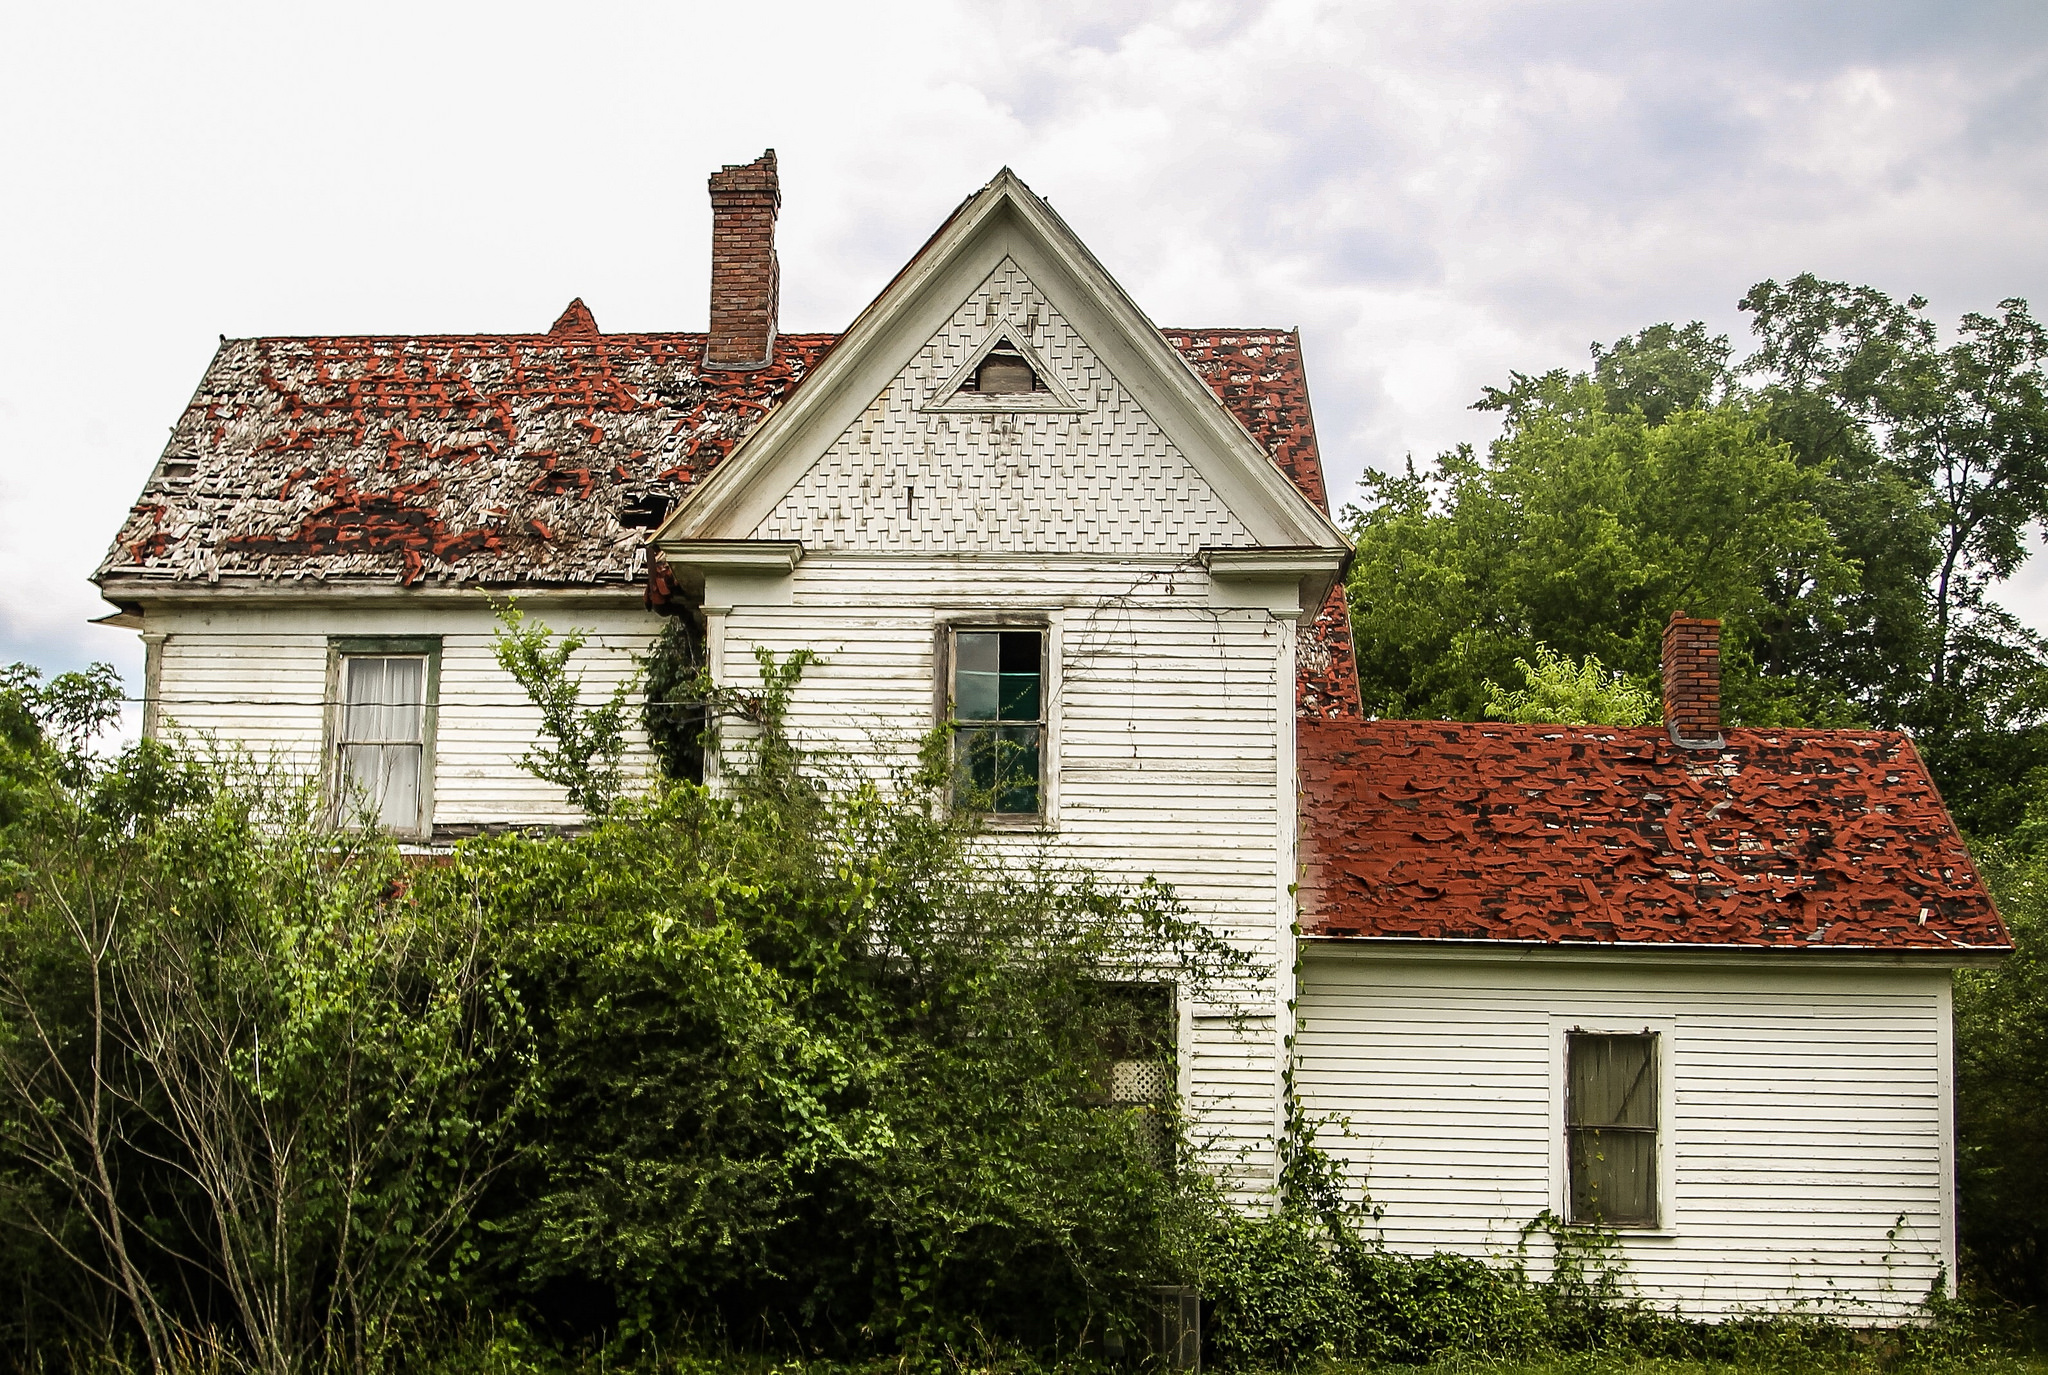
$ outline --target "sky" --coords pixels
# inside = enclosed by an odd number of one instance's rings
[[[1943,322],[2018,295],[2048,309],[2048,5],[2033,3],[1712,3],[1117,3],[634,3],[46,4],[0,0],[0,657],[58,671],[105,659],[139,683],[136,635],[87,623],[107,611],[88,580],[222,335],[539,331],[579,295],[606,330],[702,330],[708,284],[708,173],[776,148],[782,175],[783,329],[841,330],[959,201],[1007,164],[1050,201],[1158,324],[1301,327],[1332,496],[1341,506],[1362,472],[1493,435],[1470,401],[1510,372],[1585,365],[1588,347],[1662,320],[1700,319],[1744,345],[1739,299],[1753,282],[1808,272],[1928,297]],[[2048,630],[2048,557],[2023,567],[2004,600]]]

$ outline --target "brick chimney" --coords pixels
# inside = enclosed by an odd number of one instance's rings
[[[1661,658],[1664,716],[1671,740],[1682,748],[1717,749],[1723,746],[1720,716],[1720,621],[1691,618],[1674,611],[1663,634]]]
[[[773,244],[780,197],[775,152],[771,148],[751,164],[726,166],[708,179],[713,218],[710,323],[704,363],[709,369],[748,370],[766,366],[772,359],[779,305],[779,268]]]

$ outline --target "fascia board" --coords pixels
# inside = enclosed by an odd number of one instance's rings
[[[1344,566],[1347,551],[1322,548],[1279,547],[1246,548],[1222,546],[1205,546],[1200,552],[1200,558],[1213,576],[1246,578],[1325,575],[1334,575]]]
[[[1064,224],[1006,168],[858,318],[819,366],[705,481],[689,493],[654,539],[742,538],[757,527],[820,454],[849,427],[1005,256],[1013,258],[1262,544],[1349,549],[1341,531],[1288,479]]]
[[[110,580],[103,585],[102,599],[147,607],[182,607],[382,605],[486,606],[492,598],[515,598],[523,603],[544,603],[551,606],[643,606],[645,590],[640,582],[598,586],[583,584],[464,583],[452,586],[403,586],[386,579],[353,581],[345,579],[249,579],[212,583],[167,580]]]
[[[792,571],[804,556],[804,545],[798,541],[704,540],[672,539],[658,542],[656,546],[672,565],[735,573],[786,574]]]
[[[1489,962],[1523,964],[1573,964],[1712,967],[1721,966],[1789,973],[1819,970],[1951,969],[1995,967],[2012,953],[2010,948],[1966,947],[1901,949],[1884,947],[1832,947],[1822,950],[1754,945],[1689,945],[1642,942],[1533,942],[1475,939],[1333,936],[1303,932],[1301,949],[1305,957],[1401,960],[1428,963]]]

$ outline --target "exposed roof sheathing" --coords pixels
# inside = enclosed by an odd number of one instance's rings
[[[749,372],[701,371],[702,334],[602,335],[578,301],[548,335],[280,338],[223,341],[98,575],[204,582],[221,576],[570,585],[632,580],[643,533],[619,523],[628,505],[651,495],[673,499],[730,452],[756,420],[794,388],[836,336],[782,336],[771,367]]]
[[[1300,726],[1304,932],[1321,936],[1544,943],[1580,942],[1913,951],[2000,951],[2011,943],[1925,768],[1906,736],[1880,731],[1728,731],[1722,750],[1680,750],[1659,730],[1408,721],[1304,722]]]

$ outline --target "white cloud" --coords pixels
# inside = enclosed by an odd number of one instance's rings
[[[540,329],[580,293],[606,328],[700,328],[705,314],[706,173],[775,145],[783,162],[785,327],[839,329],[964,195],[1008,163],[1051,200],[1160,322],[1303,325],[1335,496],[1364,469],[1491,432],[1465,403],[1506,372],[1582,362],[1587,344],[1666,318],[1743,334],[1735,302],[1752,281],[1807,270],[1929,296],[1945,318],[2009,295],[2048,298],[2047,12],[2025,5],[1318,4],[958,4],[729,6],[364,4],[340,11],[268,6],[44,8],[15,15],[0,67],[0,175],[10,190],[0,229],[0,654],[62,667],[112,655],[133,672],[132,637],[83,625],[102,608],[85,582],[219,334]],[[2034,622],[2048,626],[2048,581],[2028,576],[2013,591]]]

